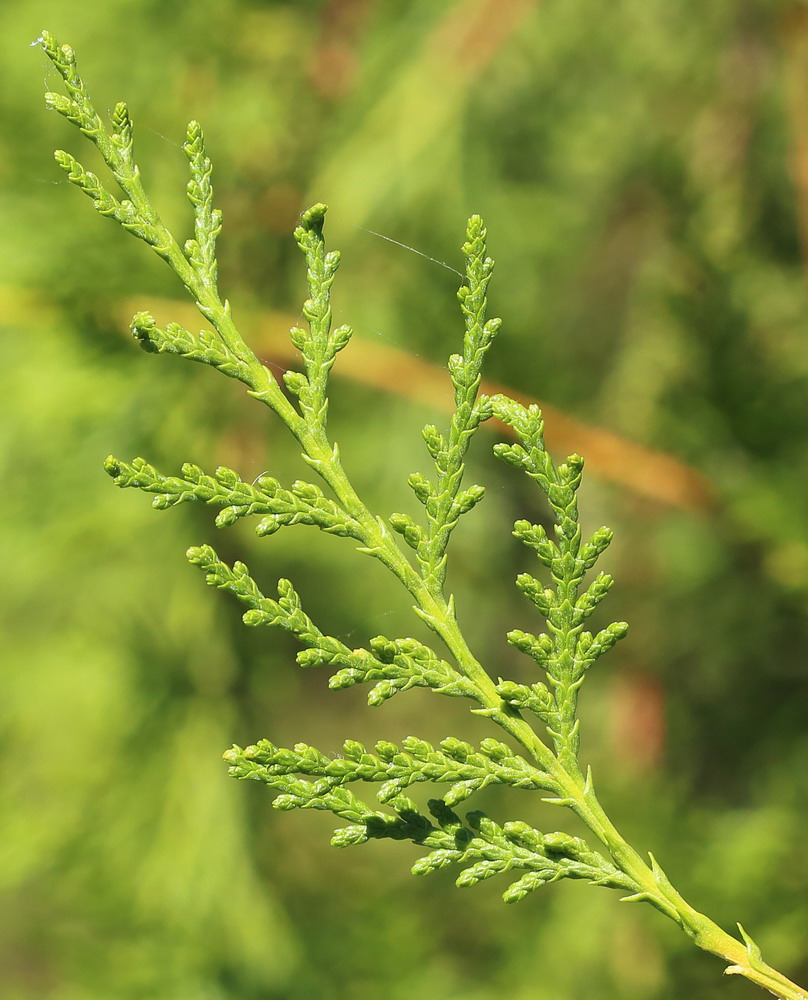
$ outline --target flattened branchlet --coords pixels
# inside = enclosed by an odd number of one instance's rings
[[[39,42],[64,81],[65,94],[47,93],[45,101],[94,143],[119,190],[116,194],[72,156],[59,150],[55,160],[98,211],[152,247],[177,275],[211,328],[195,333],[171,322],[163,330],[147,312],[135,315],[131,332],[147,352],[180,356],[209,366],[244,384],[250,396],[272,409],[299,443],[305,465],[319,483],[299,480],[285,486],[268,473],[249,483],[229,468],[206,471],[188,463],[175,475],[160,472],[145,460],[109,458],[105,466],[115,485],[151,493],[158,509],[196,501],[215,507],[218,528],[252,516],[261,537],[300,523],[346,538],[391,571],[410,596],[414,612],[435,634],[440,652],[413,638],[378,636],[354,650],[316,627],[291,581],[279,580],[276,595],[266,596],[243,563],[226,564],[208,544],[187,551],[210,585],[227,591],[243,605],[246,625],[282,628],[299,640],[298,664],[329,669],[332,689],[367,684],[369,705],[377,706],[415,686],[467,701],[471,711],[490,718],[493,734],[477,747],[451,736],[434,745],[413,736],[397,744],[381,740],[372,748],[348,738],[337,756],[307,744],[279,748],[266,739],[224,752],[232,775],[269,785],[277,808],[330,811],[340,822],[331,843],[344,848],[375,839],[410,840],[422,850],[411,871],[420,875],[453,866],[463,887],[494,877],[504,883],[504,901],[516,902],[550,882],[570,877],[619,891],[622,900],[647,902],[679,924],[699,946],[725,959],[728,973],[741,974],[783,1000],[806,1000],[806,993],[764,962],[759,949],[742,928],[737,940],[685,902],[651,855],[647,863],[618,833],[597,799],[591,773],[580,761],[578,699],[589,669],[627,633],[625,622],[613,622],[593,633],[584,627],[614,582],[596,567],[612,536],[608,529],[584,530],[576,506],[584,461],[576,454],[557,465],[545,447],[542,413],[502,395],[488,397],[480,392],[483,363],[500,329],[500,320],[487,316],[487,291],[494,265],[487,253],[485,225],[477,215],[468,220],[462,251],[466,268],[458,294],[463,348],[448,359],[455,406],[446,429],[428,425],[421,432],[434,468],[430,476],[412,474],[408,481],[422,514],[396,513],[384,516],[371,512],[351,485],[327,429],[329,373],[351,337],[351,327],[332,325],[331,293],[341,256],[325,248],[325,205],[315,205],[303,214],[294,236],[305,260],[308,294],[302,310],[305,324],[290,331],[301,365],[278,382],[245,342],[218,287],[216,243],[223,219],[214,205],[211,164],[199,123],[190,122],[183,147],[191,167],[187,193],[194,215],[193,235],[181,243],[168,231],[144,190],[133,150],[133,125],[126,106],[118,103],[108,124],[98,115],[77,72],[74,52],[44,32]],[[531,480],[551,512],[553,530],[521,519],[512,528],[539,569],[520,574],[515,584],[546,624],[534,633],[514,629],[507,640],[534,661],[542,676],[530,685],[491,676],[471,651],[459,627],[446,581],[449,546],[456,526],[485,497],[482,486],[464,483],[465,455],[479,426],[493,416],[510,428],[513,439],[495,446],[495,454]],[[475,809],[461,815],[456,808],[492,783],[514,787],[513,808],[530,812],[529,794],[570,809],[587,825],[598,848],[566,833],[538,831],[522,820],[495,819]],[[443,794],[428,801],[427,816],[406,793],[424,781]]]

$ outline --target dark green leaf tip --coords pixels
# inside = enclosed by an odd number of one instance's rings
[[[130,325],[130,329],[132,334],[138,342],[140,347],[148,352],[157,353],[159,349],[154,341],[154,334],[157,328],[156,321],[154,317],[148,312],[139,312],[134,316]]]

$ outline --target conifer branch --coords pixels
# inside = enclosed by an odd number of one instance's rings
[[[576,505],[584,461],[574,454],[557,467],[545,447],[541,412],[502,396],[479,395],[482,364],[501,324],[487,317],[487,291],[494,265],[486,251],[486,230],[479,216],[469,219],[464,246],[465,279],[458,293],[464,327],[463,352],[448,359],[455,409],[445,432],[429,424],[422,435],[436,467],[433,480],[413,474],[408,483],[425,511],[425,525],[403,512],[386,519],[370,511],[356,492],[327,433],[328,378],[337,355],[350,342],[350,327],[332,328],[331,289],[341,258],[325,248],[323,204],[305,211],[294,235],[305,259],[308,294],[302,310],[307,325],[290,331],[303,370],[285,374],[285,392],[246,344],[218,287],[216,244],[223,220],[213,201],[212,168],[199,124],[190,122],[183,147],[191,166],[187,193],[193,212],[193,235],[180,245],[163,223],[144,190],[133,150],[133,125],[125,104],[116,105],[109,125],[98,115],[77,72],[74,52],[43,31],[42,48],[63,79],[65,94],[46,94],[46,102],[96,145],[122,198],[71,155],[57,150],[57,162],[99,212],[148,245],[172,268],[213,330],[194,334],[175,323],[160,329],[149,314],[138,313],[131,330],[147,352],[176,355],[210,366],[244,383],[250,395],[272,408],[300,444],[303,460],[331,492],[300,480],[287,489],[268,474],[249,484],[225,467],[210,475],[187,463],[179,476],[165,476],[144,460],[107,459],[106,469],[117,486],[141,488],[161,510],[194,500],[220,508],[215,523],[221,527],[255,514],[259,536],[301,522],[351,539],[393,573],[413,599],[413,610],[443,643],[447,658],[415,639],[373,637],[365,648],[351,649],[314,625],[290,581],[279,580],[277,599],[266,597],[243,563],[225,564],[208,544],[189,549],[188,559],[204,571],[208,585],[230,592],[245,607],[244,622],[281,628],[300,641],[299,665],[332,667],[331,688],[370,682],[369,704],[377,705],[414,686],[470,700],[473,712],[488,718],[526,753],[489,738],[476,747],[450,736],[436,746],[412,737],[399,746],[381,740],[372,751],[349,739],[336,758],[304,744],[285,750],[266,740],[224,753],[234,776],[262,781],[276,792],[275,808],[323,809],[350,823],[333,836],[336,847],[377,839],[409,840],[429,851],[412,866],[417,875],[460,864],[459,886],[471,885],[498,874],[523,873],[503,894],[509,903],[562,878],[580,879],[624,891],[626,901],[647,902],[681,926],[698,946],[723,958],[730,974],[741,974],[783,1000],[808,1000],[806,993],[763,961],[760,950],[743,928],[735,939],[682,899],[652,855],[647,862],[621,836],[597,799],[591,772],[580,764],[578,701],[589,668],[626,634],[627,624],[615,621],[593,634],[583,627],[614,583],[605,572],[584,583],[612,538],[604,527],[585,540]],[[484,498],[482,486],[463,486],[464,460],[475,430],[492,414],[513,428],[518,443],[496,445],[495,454],[531,478],[548,504],[554,523],[552,537],[541,524],[517,520],[513,532],[536,556],[550,580],[521,573],[516,585],[546,621],[546,632],[510,631],[508,641],[533,659],[547,679],[527,684],[492,676],[472,652],[458,624],[452,597],[444,594],[448,545],[460,518]],[[540,833],[521,820],[499,825],[478,810],[462,819],[450,808],[493,784],[508,785],[573,810],[605,848],[608,858],[568,833]],[[428,802],[431,820],[402,792],[424,782],[450,785],[443,798]],[[371,808],[349,787],[357,781],[378,785],[377,798],[389,811]]]

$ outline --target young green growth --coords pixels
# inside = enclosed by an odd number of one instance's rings
[[[741,940],[729,935],[682,899],[651,855],[648,863],[621,837],[596,798],[592,776],[580,761],[578,701],[589,668],[626,634],[627,624],[615,621],[594,634],[583,627],[613,585],[609,574],[590,575],[613,536],[605,527],[585,537],[576,506],[584,461],[576,454],[557,466],[545,448],[541,412],[500,395],[488,398],[479,393],[483,362],[501,323],[487,317],[487,291],[493,270],[481,218],[469,219],[464,245],[465,276],[458,293],[464,330],[462,351],[448,360],[455,407],[446,430],[425,426],[422,435],[435,469],[431,477],[414,474],[407,481],[424,511],[423,521],[403,512],[384,517],[370,511],[350,483],[327,431],[328,379],[337,355],[350,342],[350,327],[332,328],[331,292],[340,257],[325,247],[323,204],[305,211],[294,234],[306,263],[308,295],[302,308],[305,324],[290,331],[302,369],[285,374],[285,392],[246,344],[217,285],[216,241],[223,219],[213,206],[212,169],[198,123],[189,124],[184,148],[191,169],[187,192],[194,213],[193,235],[180,244],[166,228],[145,193],[133,152],[133,126],[125,105],[117,104],[108,126],[97,113],[77,72],[74,52],[44,31],[41,46],[63,78],[66,95],[48,94],[45,100],[96,145],[123,197],[112,193],[71,155],[58,151],[55,159],[100,212],[149,245],[175,272],[212,328],[195,334],[174,323],[161,329],[147,313],[135,315],[131,332],[147,352],[180,356],[206,364],[243,383],[251,396],[275,411],[300,445],[304,462],[322,485],[299,480],[286,487],[267,474],[250,484],[226,467],[208,474],[196,465],[184,464],[179,475],[164,475],[144,460],[107,459],[106,468],[116,486],[148,492],[159,510],[195,500],[216,507],[218,528],[254,515],[261,537],[300,523],[346,538],[388,568],[408,592],[414,611],[441,641],[442,654],[416,639],[376,636],[356,650],[320,630],[305,612],[291,581],[279,580],[277,598],[266,598],[243,562],[227,565],[208,544],[189,549],[187,558],[204,572],[208,584],[231,593],[245,608],[245,624],[283,628],[300,642],[299,665],[331,667],[330,687],[338,689],[368,682],[372,707],[414,686],[467,700],[472,711],[490,719],[510,744],[489,737],[477,747],[450,736],[435,746],[412,736],[399,746],[382,740],[371,750],[348,738],[337,756],[304,744],[284,749],[266,740],[224,753],[233,776],[262,782],[275,791],[274,807],[326,810],[349,825],[338,828],[332,842],[342,848],[381,838],[411,841],[424,852],[411,869],[418,875],[458,864],[457,885],[470,886],[497,875],[506,876],[505,902],[516,902],[542,886],[568,877],[619,890],[625,901],[645,901],[680,925],[698,946],[723,958],[729,968],[784,1000],[808,1000],[808,994],[764,962],[758,948],[741,927]],[[465,454],[479,425],[493,415],[511,428],[516,442],[497,444],[495,454],[531,479],[549,506],[553,530],[519,519],[512,531],[539,560],[541,576],[520,573],[516,584],[545,621],[545,632],[510,631],[507,640],[533,660],[544,676],[529,685],[491,676],[467,645],[445,587],[449,543],[460,518],[484,498],[481,485],[463,486]],[[452,808],[492,784],[505,785],[571,809],[588,827],[604,853],[563,832],[541,833],[522,820],[499,823],[477,810],[461,818]],[[443,797],[427,802],[431,820],[403,793],[419,783],[444,786]],[[378,807],[369,805],[353,791],[356,784],[375,786]]]

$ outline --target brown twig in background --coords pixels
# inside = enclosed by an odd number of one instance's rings
[[[579,452],[585,456],[588,469],[602,479],[619,485],[641,496],[675,507],[692,510],[708,510],[713,502],[709,484],[701,473],[669,454],[640,445],[607,430],[587,424],[546,403],[539,403],[547,419],[547,443],[557,453]],[[335,375],[397,395],[417,403],[451,412],[453,401],[448,375],[442,367],[390,345],[354,336],[351,350],[343,353],[334,369]],[[248,325],[253,328],[257,355],[268,366],[282,369],[295,365],[299,357],[288,339],[288,329],[300,321],[296,316],[279,312],[263,312],[248,318]],[[175,300],[126,301],[116,312],[117,323],[127,328],[132,313],[145,307],[161,320],[174,320],[192,329],[199,324],[198,314],[193,306]],[[483,391],[490,394],[504,392],[525,405],[540,401],[490,381],[483,381]],[[497,433],[511,435],[510,429],[497,423]]]
[[[601,479],[620,485],[638,495],[674,507],[691,510],[709,510],[714,500],[707,479],[698,471],[669,454],[637,444],[607,430],[583,422],[552,406],[487,380],[482,389],[488,393],[505,392],[524,404],[538,402],[547,418],[547,442],[557,453],[581,452],[586,458],[588,468]],[[445,369],[393,346],[355,337],[350,351],[343,352],[333,374],[402,397],[410,401],[449,412],[453,405],[449,381]],[[298,357],[288,338],[288,329],[299,322],[299,317],[271,310],[249,318],[249,322],[254,330],[258,356],[268,367],[284,369],[297,363]],[[145,308],[154,313],[159,322],[176,321],[192,329],[199,326],[199,315],[192,305],[174,300],[140,298],[119,303],[112,308],[112,321],[121,331],[128,331],[131,314]],[[25,327],[55,313],[53,304],[40,294],[0,286],[0,304],[8,320]],[[510,434],[508,427],[498,424],[497,433]]]

